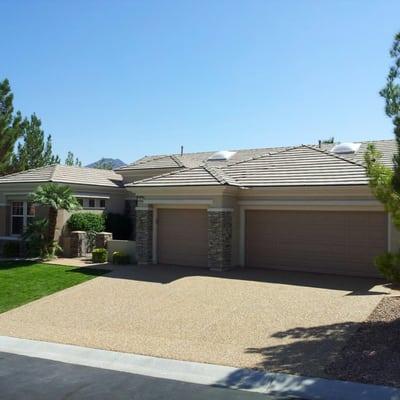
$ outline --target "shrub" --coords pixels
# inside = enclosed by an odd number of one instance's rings
[[[395,284],[400,284],[400,253],[386,253],[381,255],[380,255],[375,258],[375,264],[384,277],[389,281]]]
[[[103,214],[99,214],[88,212],[79,212],[71,215],[68,221],[68,226],[71,231],[101,232],[105,230],[105,220]]]
[[[49,242],[48,235],[48,219],[36,219],[28,225],[26,232],[25,232],[22,237],[27,243],[28,254],[34,257],[39,256],[43,258],[47,258],[51,256],[53,249]]]
[[[102,263],[107,262],[107,250],[103,248],[95,248],[92,252],[92,262],[95,263]]]
[[[133,232],[133,222],[132,218],[126,215],[114,213],[107,213],[105,219],[105,228],[107,232],[111,232],[113,235],[113,239],[120,240],[127,240],[131,239]]]
[[[117,252],[113,252],[112,256],[112,260],[113,264],[119,264],[117,265],[126,264],[130,264],[130,256],[124,253],[116,251]]]
[[[19,257],[20,255],[20,245],[19,241],[8,241],[4,243],[3,248],[3,256],[8,258],[15,257]]]

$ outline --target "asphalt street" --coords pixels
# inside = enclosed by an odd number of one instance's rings
[[[183,400],[191,399],[196,400],[216,399],[221,400],[262,400],[290,399],[286,397],[272,397],[261,394],[176,381],[96,368],[82,366],[0,352],[0,400],[22,400],[94,399],[98,400],[105,399],[129,399],[152,400],[160,399]]]

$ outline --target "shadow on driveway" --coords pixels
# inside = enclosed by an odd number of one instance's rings
[[[219,272],[211,271],[205,268],[168,265],[153,265],[139,266],[135,265],[119,266],[118,267],[105,265],[104,268],[113,268],[112,273],[108,274],[107,277],[114,278],[138,280],[139,281],[167,284],[183,278],[196,276],[213,277],[223,279],[227,279],[260,282],[271,283],[337,290],[349,292],[346,296],[371,295],[380,295],[388,293],[378,290],[372,290],[375,286],[385,284],[385,281],[381,279],[333,275],[291,271],[284,271],[269,269],[243,268],[239,268],[223,272]]]

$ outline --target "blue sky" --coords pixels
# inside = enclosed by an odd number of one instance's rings
[[[0,79],[9,78],[14,92],[16,107],[26,115],[35,112],[42,120],[45,131],[52,134],[55,151],[64,158],[69,149],[85,163],[104,157],[117,157],[129,162],[144,155],[177,152],[183,144],[186,151],[198,151],[316,143],[320,139],[332,136],[341,141],[350,141],[392,138],[392,126],[383,109],[383,101],[377,93],[383,85],[390,64],[389,51],[395,32],[400,29],[400,4],[399,0],[308,1],[208,0],[84,1],[42,1],[0,0],[1,30]]]

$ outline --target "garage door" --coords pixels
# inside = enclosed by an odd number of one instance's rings
[[[208,261],[208,226],[207,211],[199,209],[158,209],[158,233],[157,237],[158,249],[158,262],[161,264],[168,264],[192,266],[200,266],[207,267]]]
[[[387,217],[385,213],[379,212],[346,212],[304,211],[280,211],[248,210],[246,214],[246,265],[254,267],[309,271],[314,272],[372,276],[378,276],[377,271],[373,264],[373,257],[387,250]]]

